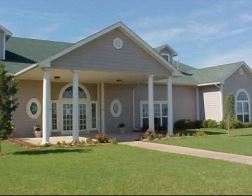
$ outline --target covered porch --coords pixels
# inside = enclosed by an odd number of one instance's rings
[[[166,78],[167,91],[168,117],[167,134],[173,135],[172,88],[172,80],[170,76],[164,75],[145,74],[128,72],[109,72],[59,69],[47,68],[41,68],[37,67],[17,77],[20,80],[43,80],[42,88],[43,94],[41,111],[42,109],[42,144],[50,143],[55,140],[54,136],[71,136],[73,142],[80,139],[80,136],[86,137],[93,136],[98,133],[103,133],[112,138],[116,137],[120,141],[124,141],[135,140],[139,137],[139,133],[133,132],[135,121],[137,121],[134,110],[135,104],[134,91],[127,91],[129,94],[120,95],[124,88],[130,88],[140,84],[146,85],[149,118],[148,125],[149,130],[155,130],[154,119],[154,82]],[[119,122],[127,122],[128,130],[123,133],[115,132],[119,130],[111,130],[110,124],[116,119],[120,119],[120,115],[111,115],[115,109],[115,113],[120,110],[123,112],[130,110]],[[119,99],[121,106],[115,103],[112,108],[112,102]],[[130,100],[128,103],[123,103],[121,99]]]

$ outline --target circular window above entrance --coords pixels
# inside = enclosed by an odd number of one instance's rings
[[[121,49],[123,47],[123,43],[122,39],[117,37],[117,39],[116,37],[113,41],[113,44],[114,48],[119,49]]]
[[[34,98],[31,98],[28,102],[26,108],[26,112],[29,117],[33,119],[37,119],[40,116],[41,112],[41,105],[38,99]]]
[[[110,106],[110,110],[113,117],[119,117],[121,114],[122,110],[122,106],[120,101],[116,99],[112,101]]]

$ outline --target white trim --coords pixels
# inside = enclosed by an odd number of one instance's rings
[[[122,105],[120,101],[121,100],[115,99],[111,102],[110,107],[110,111],[112,116],[116,118],[120,117],[120,116],[122,112]],[[113,106],[116,104],[118,104],[118,111],[116,114],[115,111],[113,110]]]
[[[251,108],[250,96],[248,92],[244,89],[239,89],[236,94],[235,99],[235,112],[236,118],[237,120],[237,115],[244,115],[242,116],[246,115],[249,115],[249,122],[251,122],[251,110],[250,106]],[[249,108],[248,114],[245,114],[244,111],[241,113],[243,114],[238,114],[237,109],[237,104],[238,102],[242,102],[242,106],[243,106],[243,102],[248,102],[248,110]],[[240,93],[243,92],[247,95],[248,101],[238,101],[237,98],[239,94]],[[244,118],[243,121],[244,123]],[[243,110],[243,108],[241,109]]]
[[[42,67],[50,67],[51,65],[51,61],[52,61],[76,49],[94,40],[111,31],[117,28],[119,28],[125,33],[129,36],[142,48],[147,52],[154,58],[162,65],[167,69],[172,72],[173,76],[182,76],[182,74],[173,67],[170,63],[165,60],[150,46],[137,35],[130,29],[124,24],[122,22],[118,22],[84,39],[71,46],[56,54],[40,62],[39,65]]]
[[[201,86],[205,86],[218,85],[222,83],[219,82],[215,82],[211,83],[204,83],[196,85],[199,87]]]
[[[163,56],[167,56],[168,58],[168,62],[171,62],[171,55],[168,53],[160,53],[160,55],[164,58]]]
[[[51,131],[54,132],[58,132],[59,128],[59,119],[58,121],[59,117],[59,113],[60,115],[59,109],[59,105],[60,105],[58,100],[51,100],[51,105],[54,103],[56,103],[56,113],[57,119],[56,117],[57,121],[57,125],[56,123],[57,129],[53,129],[51,125]],[[51,120],[52,122],[52,118],[51,116]],[[52,116],[52,111],[51,114]]]
[[[17,76],[26,72],[32,69],[37,67],[38,66],[37,62],[36,64],[32,64],[32,65],[25,68],[14,74],[14,76]]]
[[[0,28],[3,32],[4,30],[4,33],[8,36],[12,36],[12,32],[7,29],[1,25],[0,24]]]
[[[140,100],[140,126],[142,129],[143,125],[143,119],[145,118],[149,119],[149,115],[148,113],[148,117],[143,117],[143,112],[142,114],[143,108],[143,104],[148,104],[148,101],[144,100]],[[167,101],[160,100],[158,101],[154,101],[154,105],[157,104],[161,105],[161,113],[159,117],[160,119],[164,117],[167,117],[168,119],[168,114],[167,112],[167,116],[163,116],[162,111],[162,105],[165,104],[166,104],[168,108],[168,106]],[[162,121],[161,124],[162,126]],[[169,111],[169,108],[168,109]],[[154,117],[155,119],[155,116]]]
[[[58,99],[60,100],[63,99],[67,99],[62,97],[62,96],[65,90],[69,87],[73,86],[73,84],[72,83],[68,83],[66,84],[61,88]],[[90,94],[87,88],[83,85],[79,83],[79,87],[83,89],[85,91],[87,98],[84,99],[90,100],[91,96],[90,98]],[[80,97],[79,99],[81,99]]]
[[[122,48],[124,44],[123,45],[123,40],[121,38],[117,37],[113,39],[113,44],[114,48],[119,50],[120,49]]]
[[[101,118],[101,114],[100,116],[101,111],[100,102],[100,85],[101,84],[97,83],[97,130],[100,131],[101,125],[101,119],[100,121]]]
[[[40,101],[36,98],[32,98],[27,102],[26,107],[26,112],[28,116],[32,119],[38,119],[38,118],[41,114],[41,105]],[[30,107],[32,103],[35,103],[37,106],[37,112],[36,114],[32,114],[30,110]]]
[[[178,56],[177,52],[170,46],[168,44],[164,44],[164,45],[159,46],[155,48],[155,49],[159,51],[159,52],[165,48],[168,48],[173,54],[171,55],[176,56]]]

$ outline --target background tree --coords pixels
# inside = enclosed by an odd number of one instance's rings
[[[234,119],[234,96],[231,94],[225,97],[224,109],[224,113],[225,121],[227,126],[228,134],[230,134],[230,130],[232,122]]]
[[[1,141],[2,139],[6,139],[12,132],[14,128],[13,124],[12,123],[12,115],[13,111],[15,111],[18,105],[16,97],[15,99],[14,97],[17,92],[17,84],[13,76],[7,73],[3,64],[0,64],[0,153],[1,151]]]

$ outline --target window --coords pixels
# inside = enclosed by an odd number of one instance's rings
[[[239,90],[236,95],[236,118],[241,121],[241,122],[246,123],[250,122],[250,99],[248,93],[244,90]]]
[[[33,98],[29,100],[26,106],[26,112],[29,117],[33,119],[37,119],[40,116],[41,112],[41,105],[38,99],[34,98]]]
[[[58,103],[54,102],[52,104],[52,130],[57,130],[57,104]]]
[[[73,98],[73,87],[71,86],[67,88],[66,88],[64,92],[63,93],[62,98],[70,99]],[[81,88],[79,86],[78,90],[79,89],[78,95],[79,93],[79,98],[83,98],[81,99],[87,98],[85,91]]]
[[[154,118],[155,128],[162,127],[167,128],[168,118],[168,106],[166,102],[164,101],[158,101],[154,102]],[[141,102],[141,125],[143,128],[144,129],[148,129],[149,114],[148,113],[148,102]]]
[[[86,104],[79,104],[79,129],[82,130],[86,130],[87,121],[86,110]]]
[[[97,127],[97,109],[96,102],[92,102],[91,105],[92,120],[92,129],[96,129]]]
[[[72,128],[72,104],[63,104],[63,129],[64,131],[68,131],[72,130],[73,126]]]
[[[111,102],[110,109],[111,113],[113,117],[119,117],[121,114],[122,110],[122,106],[120,101],[118,100],[114,100]]]
[[[166,61],[170,62],[170,54],[166,53],[162,53],[161,55]]]

